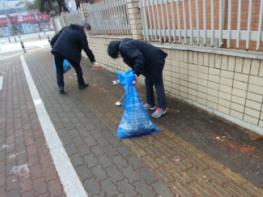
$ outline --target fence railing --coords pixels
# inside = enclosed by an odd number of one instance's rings
[[[84,20],[83,12],[79,10],[77,11],[73,11],[69,13],[65,13],[61,15],[62,18],[65,26],[67,26],[71,24],[79,24],[79,25],[83,24]]]
[[[83,4],[83,9],[85,20],[87,20],[90,24],[92,28],[91,32],[95,34],[106,34],[123,35],[127,35],[131,33],[131,30],[128,17],[126,4],[127,0],[105,0],[92,4]]]
[[[207,46],[257,50],[263,50],[263,45],[262,41],[263,37],[262,30],[263,4],[263,0],[140,0],[141,13],[143,28],[142,33],[146,41],[154,41],[189,44],[203,45]]]
[[[57,33],[65,26],[64,22],[60,16],[55,17],[51,18],[51,22],[52,22],[55,33]]]

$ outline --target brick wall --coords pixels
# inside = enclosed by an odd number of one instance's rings
[[[164,83],[167,94],[192,104],[242,126],[255,131],[263,135],[263,59],[262,55],[258,53],[237,51],[226,49],[215,49],[183,45],[165,44],[154,44],[167,52],[168,56],[164,71]],[[122,37],[102,36],[89,36],[89,43],[96,56],[97,61],[112,71],[129,69],[124,64],[121,59],[115,60],[111,59],[107,54],[107,49],[108,43],[112,40],[120,39]],[[127,10],[130,23],[132,29],[130,37],[138,39],[142,38],[141,32],[142,28],[138,0],[127,0]],[[251,21],[251,30],[256,30],[258,25],[258,20],[259,0],[253,1],[253,15]],[[241,28],[246,30],[248,1],[242,1],[242,13]],[[232,0],[233,17],[232,28],[236,29],[237,19],[237,6],[238,0]],[[210,29],[210,1],[207,1],[207,28]],[[192,17],[195,18],[195,5],[192,5]],[[215,10],[215,21],[218,21],[219,14]],[[225,15],[224,22],[225,29],[227,25],[227,15]],[[188,0],[186,0],[186,6],[187,14],[190,10],[188,8]],[[202,17],[200,14],[200,29],[202,26]],[[218,1],[215,0],[214,6],[218,8]],[[218,28],[218,22],[215,22],[215,28]],[[199,1],[200,8],[202,8],[202,1]],[[227,14],[227,0],[225,6]],[[168,10],[170,18],[172,16],[169,10]],[[234,40],[231,46],[235,46]],[[142,77],[139,82],[143,82]],[[195,27],[195,21],[192,26]]]
[[[175,49],[163,49],[168,53],[168,57],[166,63],[164,71],[164,81],[166,93],[172,96],[181,99],[218,115],[236,123],[256,131],[260,132],[263,128],[263,61],[260,60],[208,53],[181,50]],[[107,45],[112,39],[108,37],[98,36],[89,37],[89,43],[96,56],[98,62],[103,64],[112,71],[129,69],[124,64],[121,59],[115,60],[111,59],[107,54]]]

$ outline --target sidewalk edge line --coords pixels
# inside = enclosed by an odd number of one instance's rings
[[[3,78],[5,77],[1,76],[0,77],[0,90],[4,89],[3,88]]]
[[[20,56],[25,76],[36,111],[40,124],[46,140],[47,145],[54,163],[54,164],[59,176],[59,178],[63,186],[66,196],[71,197],[89,197],[85,190],[71,162],[67,154],[51,120],[46,110],[33,79],[23,55]]]

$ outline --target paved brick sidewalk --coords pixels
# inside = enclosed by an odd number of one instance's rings
[[[238,174],[231,171],[230,169],[218,162],[217,162],[204,152],[197,149],[191,144],[185,141],[181,138],[177,136],[170,130],[159,124],[162,131],[160,134],[124,141],[124,142],[137,156],[143,160],[145,164],[151,168],[156,173],[160,179],[166,183],[175,194],[180,194],[180,196],[262,196],[263,194],[262,190],[243,178]],[[83,99],[90,108],[104,120],[107,125],[111,125],[112,130],[114,133],[119,122],[122,111],[115,108],[113,104],[115,99],[111,92],[115,90],[109,86],[107,81],[111,81],[113,79],[108,76],[110,75],[90,71],[89,76],[92,76],[90,81],[93,86],[88,90],[92,93],[83,93],[78,96]],[[76,94],[72,89],[72,95]],[[104,102],[107,97],[108,103]]]
[[[0,76],[4,76],[3,84],[3,88],[0,92],[0,197],[31,197],[35,196],[39,197],[50,196],[65,196],[46,144],[34,107],[25,78],[19,57],[15,57],[4,61],[0,61]]]
[[[89,79],[91,86],[88,90],[82,91],[77,91],[75,77],[71,72],[65,78],[69,95],[64,97],[57,95],[56,86],[53,80],[52,69],[48,68],[50,55],[42,53],[34,53],[34,60],[29,54],[28,59],[31,71],[50,114],[71,158],[72,161],[84,183],[88,192],[99,195],[98,188],[104,191],[107,184],[102,184],[104,180],[110,180],[113,185],[117,185],[118,193],[123,188],[127,189],[130,188],[130,192],[135,191],[137,195],[142,194],[142,190],[149,187],[152,192],[156,191],[163,196],[168,196],[169,192],[166,187],[157,180],[157,177],[169,187],[175,197],[176,195],[185,196],[263,196],[262,189],[258,188],[253,184],[232,171],[227,167],[216,161],[204,152],[197,149],[196,147],[177,136],[170,129],[159,124],[162,130],[160,134],[137,138],[120,142],[113,137],[113,135],[119,122],[123,110],[114,107],[116,89],[110,85],[112,78],[107,72],[93,71],[89,70]],[[121,179],[111,177],[110,173],[112,170],[107,171],[108,166],[112,166],[120,173]],[[143,163],[135,157],[142,159]],[[152,169],[151,173],[147,168]],[[153,196],[148,193],[146,196]],[[129,172],[124,169],[130,169]],[[92,188],[88,187],[92,184]],[[133,178],[133,175],[138,178]]]
[[[89,196],[103,196],[107,197],[112,196],[125,196],[129,197],[136,196],[155,197],[159,196],[166,197],[173,196],[168,187],[158,180],[157,176],[154,175],[121,141],[117,140],[111,130],[97,114],[90,110],[85,103],[76,97],[66,96],[62,96],[58,94],[54,76],[54,72],[50,62],[51,58],[48,52],[42,52],[27,55],[26,60],[37,87],[53,123],[62,141],[74,167],[78,174]],[[69,79],[66,79],[67,87],[76,89],[76,82],[67,83]],[[72,76],[68,77],[73,80]],[[87,92],[84,89],[83,93]]]

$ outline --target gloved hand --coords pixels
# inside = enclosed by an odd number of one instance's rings
[[[100,64],[95,62],[90,63],[92,64],[92,65],[91,69],[95,71],[103,71],[104,70],[103,65]]]
[[[98,63],[94,62],[90,63],[92,64],[92,67],[99,67],[100,65]]]

